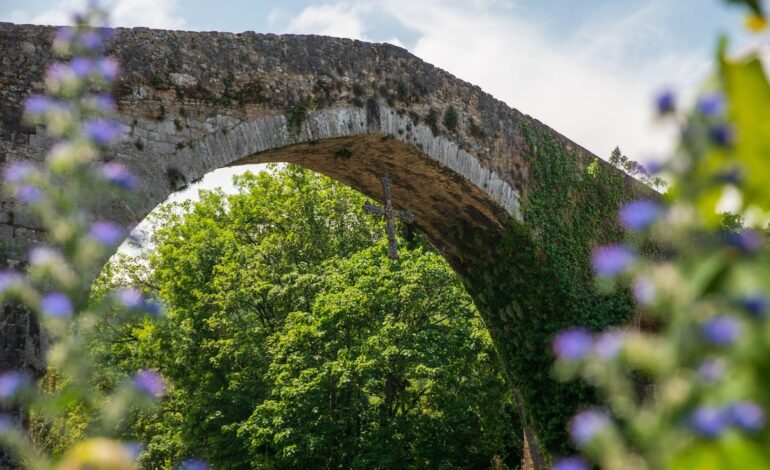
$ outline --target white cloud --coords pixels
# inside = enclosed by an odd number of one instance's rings
[[[362,40],[366,39],[364,32],[364,24],[360,14],[364,11],[363,4],[353,5],[346,3],[340,3],[333,5],[310,6],[302,10],[300,14],[291,20],[286,28],[287,32],[303,34],[315,34],[349,38]]]
[[[126,27],[139,26],[164,29],[176,29],[185,26],[185,19],[179,15],[179,0],[107,0],[99,3],[110,11],[110,25]],[[49,25],[61,25],[72,24],[72,13],[84,11],[89,2],[85,0],[58,0],[54,6],[43,12],[35,15],[23,10],[17,10],[9,14],[8,20],[15,23],[25,23]]]
[[[709,57],[693,53],[667,52],[667,34],[655,25],[667,11],[666,2],[657,0],[620,16],[617,7],[595,15],[572,33],[555,35],[544,27],[522,17],[514,2],[495,0],[475,0],[471,2],[448,0],[361,0],[345,1],[306,8],[289,23],[288,31],[333,35],[365,39],[368,30],[364,19],[386,15],[396,19],[402,26],[417,33],[418,38],[411,50],[415,55],[476,85],[515,108],[533,116],[605,159],[617,144],[632,158],[640,160],[669,148],[673,129],[659,129],[654,123],[651,104],[653,95],[664,85],[680,89],[691,87],[703,78],[709,67]]]

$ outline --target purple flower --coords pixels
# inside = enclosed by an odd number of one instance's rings
[[[102,48],[103,42],[103,36],[96,31],[91,30],[80,34],[78,41],[79,45],[84,48],[92,51],[96,51]]]
[[[675,95],[670,90],[666,90],[658,94],[656,98],[656,107],[659,114],[666,114],[674,111],[676,106],[676,102]]]
[[[115,112],[116,108],[116,104],[113,98],[110,94],[106,93],[102,93],[91,96],[88,100],[88,104],[92,107],[98,111],[102,113],[107,114]]]
[[[83,127],[85,135],[96,143],[105,146],[109,146],[117,142],[122,137],[122,133],[119,123],[101,118],[96,118],[85,122]]]
[[[120,289],[114,293],[115,300],[123,307],[128,310],[139,310],[144,311],[152,315],[157,316],[160,312],[160,305],[156,300],[148,298],[139,289],[133,288]]]
[[[120,71],[120,68],[118,62],[112,58],[101,58],[97,63],[97,68],[102,78],[107,81],[114,81],[117,77]]]
[[[761,317],[765,315],[768,309],[768,300],[765,295],[757,293],[758,294],[745,295],[740,301],[741,307],[751,314],[757,317]]]
[[[18,183],[22,181],[33,172],[34,167],[30,164],[25,162],[15,162],[5,167],[3,175],[4,180],[8,183]]]
[[[560,459],[555,462],[551,470],[589,470],[589,466],[587,462],[580,457],[574,456],[568,458]]]
[[[765,236],[756,230],[746,229],[737,232],[728,232],[726,235],[726,243],[736,248],[746,254],[754,253],[759,251],[764,247],[765,241]]]
[[[582,359],[590,352],[593,345],[593,337],[587,330],[580,328],[575,328],[560,332],[556,335],[553,341],[553,350],[555,354],[559,359],[572,361]]]
[[[724,361],[720,359],[712,359],[702,362],[697,369],[697,375],[704,383],[712,384],[720,380],[724,375],[726,368]]]
[[[598,248],[594,253],[592,259],[594,269],[599,277],[610,277],[618,275],[627,269],[635,260],[635,256],[631,250],[625,246],[621,245],[608,245]]]
[[[55,105],[55,101],[48,96],[40,95],[31,95],[24,101],[25,112],[28,116],[35,117],[43,115]]]
[[[144,301],[144,296],[140,290],[135,288],[125,288],[114,293],[115,300],[123,307],[129,310],[140,308]]]
[[[766,419],[764,410],[756,404],[752,402],[743,401],[732,404],[729,408],[730,415],[734,424],[739,428],[745,431],[754,432],[761,430],[764,427]]]
[[[48,316],[56,318],[63,318],[70,317],[73,313],[73,306],[72,302],[68,296],[59,292],[54,292],[44,295],[39,306],[42,313]]]
[[[209,468],[208,464],[207,464],[201,460],[197,459],[187,459],[182,462],[181,461],[180,470],[208,470]]]
[[[620,331],[608,331],[602,333],[598,338],[594,346],[597,355],[603,359],[608,360],[614,359],[618,355],[624,344],[624,334]]]
[[[116,245],[122,241],[124,237],[124,232],[119,226],[111,222],[105,221],[97,221],[91,225],[89,232],[89,237],[104,245],[111,246]]]
[[[54,42],[64,45],[70,45],[75,36],[75,32],[74,28],[70,27],[60,27],[57,31],[54,37]]]
[[[665,168],[664,164],[658,161],[649,161],[643,165],[644,172],[649,175],[655,175],[661,172]]]
[[[710,135],[713,142],[718,145],[724,147],[729,147],[734,143],[735,139],[735,132],[732,126],[725,124],[714,125],[710,130]]]
[[[742,329],[740,324],[735,316],[727,314],[722,314],[711,319],[703,325],[701,329],[704,337],[707,341],[715,345],[723,346],[733,344],[740,334]]]
[[[697,112],[706,117],[719,117],[724,113],[725,107],[724,97],[718,93],[712,93],[707,95],[700,97],[696,106]]]
[[[150,370],[140,370],[134,375],[133,382],[135,387],[141,392],[153,397],[160,397],[164,395],[165,383],[158,373]]]
[[[597,410],[585,410],[574,416],[571,422],[570,429],[570,434],[574,443],[579,446],[583,446],[587,444],[595,438],[600,433],[609,426],[610,422],[606,414]]]
[[[127,190],[131,190],[135,188],[137,183],[136,178],[124,165],[118,162],[109,162],[102,167],[102,174],[105,179],[116,186]]]
[[[23,284],[23,278],[20,273],[13,271],[0,271],[0,294],[1,294],[9,290],[17,288]]]
[[[29,260],[31,265],[38,265],[54,263],[61,263],[61,257],[58,251],[55,250],[48,247],[39,246],[32,249],[29,254]]]
[[[75,57],[70,63],[70,67],[76,76],[80,78],[87,78],[92,72],[94,67],[92,60],[84,57]]]
[[[656,289],[653,283],[647,279],[641,278],[635,280],[632,287],[633,295],[637,303],[643,305],[647,305],[651,303],[655,300],[656,293]]]
[[[663,212],[662,206],[654,201],[643,199],[628,203],[620,210],[620,218],[621,222],[626,229],[633,231],[638,231],[646,228],[658,219]]]
[[[705,437],[710,438],[718,437],[730,424],[731,419],[728,413],[722,408],[707,406],[696,408],[690,419],[690,425],[696,432]]]
[[[53,83],[55,84],[65,80],[75,78],[74,72],[66,63],[56,62],[47,69],[45,78],[46,82]]]
[[[137,460],[140,456],[145,450],[144,445],[138,442],[129,442],[125,444],[124,443],[124,447],[133,460]]]
[[[19,201],[26,203],[33,203],[37,202],[41,199],[43,195],[42,191],[38,188],[29,184],[25,184],[20,186],[16,189],[15,196]]]
[[[27,376],[17,371],[8,371],[0,374],[0,400],[8,400],[18,393],[27,383]]]

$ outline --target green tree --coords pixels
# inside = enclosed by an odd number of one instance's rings
[[[167,398],[152,412],[134,413],[125,436],[149,443],[142,462],[149,468],[166,467],[186,456],[204,457],[216,468],[316,468],[488,467],[494,455],[518,464],[521,439],[506,387],[500,377],[492,345],[469,297],[446,263],[420,240],[402,245],[402,261],[391,262],[381,241],[385,230],[381,220],[363,214],[364,196],[329,179],[292,165],[257,175],[247,174],[235,179],[240,193],[201,192],[199,201],[168,206],[155,215],[156,230],[145,258],[121,257],[111,262],[94,290],[97,297],[108,286],[130,284],[153,292],[165,302],[167,314],[163,319],[137,321],[116,329],[108,319],[98,326],[89,346],[103,368],[100,387],[110,389],[129,371],[139,368],[157,369],[169,382]]]

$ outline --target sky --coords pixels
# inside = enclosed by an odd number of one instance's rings
[[[715,0],[247,0],[103,0],[100,4],[111,8],[113,25],[204,31],[257,32],[318,34],[389,43],[404,47],[420,58],[474,84],[513,107],[542,121],[604,159],[618,145],[630,158],[643,162],[661,157],[671,146],[673,131],[654,120],[652,98],[663,89],[671,89],[684,99],[693,99],[711,70],[718,33],[729,33],[733,40],[733,50],[748,47],[750,39],[741,33],[742,12]],[[85,4],[87,0],[0,0],[0,20],[18,23],[68,24],[71,11]],[[237,169],[228,168],[204,179],[203,185],[224,184]]]

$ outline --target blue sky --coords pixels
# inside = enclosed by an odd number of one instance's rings
[[[617,144],[631,157],[642,162],[666,154],[676,130],[656,122],[652,112],[652,97],[663,88],[671,88],[687,99],[694,98],[713,66],[713,50],[719,33],[731,33],[735,51],[748,47],[750,39],[741,32],[742,13],[718,0],[275,0],[102,0],[100,4],[111,7],[113,23],[118,26],[143,26],[171,29],[323,34],[400,45],[421,58],[475,84],[511,106],[542,121],[605,159]],[[19,23],[66,24],[71,11],[85,4],[87,0],[0,0],[0,20]],[[224,183],[234,169],[227,169],[214,180]]]

